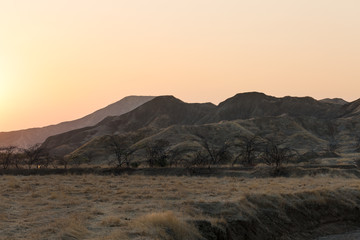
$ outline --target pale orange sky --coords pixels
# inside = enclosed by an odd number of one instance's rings
[[[296,96],[311,96],[317,99],[329,97],[340,97],[350,101],[360,98],[360,0],[253,0],[249,1],[235,0],[218,1],[204,0],[183,0],[179,1],[159,0],[61,0],[56,1],[40,0],[0,0],[0,131],[4,131],[43,126],[81,117],[129,95],[158,95],[171,94],[187,102],[219,102],[240,92],[257,91],[280,97],[287,95]]]

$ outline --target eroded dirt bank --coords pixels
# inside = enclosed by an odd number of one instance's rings
[[[330,236],[321,237],[315,240],[356,240],[360,239],[360,230],[356,230],[358,231],[353,231],[342,234],[328,235]]]
[[[337,189],[333,191],[311,191],[292,194],[263,194],[247,195],[243,200],[236,203],[222,203],[218,202],[208,203],[198,203],[197,205],[205,214],[213,217],[218,216],[222,216],[224,220],[221,224],[213,225],[209,222],[204,220],[194,222],[205,239],[224,239],[241,240],[250,239],[254,240],[267,239],[314,239],[321,236],[346,232],[359,228],[360,224],[360,191],[348,189]]]

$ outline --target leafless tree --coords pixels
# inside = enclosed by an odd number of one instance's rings
[[[37,144],[33,146],[25,149],[23,149],[24,155],[24,164],[28,166],[28,169],[31,169],[31,166],[39,164],[42,157],[46,156],[46,151],[38,144]]]
[[[235,144],[235,147],[240,148],[240,153],[236,156],[234,161],[233,164],[234,164],[239,161],[249,166],[253,166],[256,158],[260,153],[262,148],[263,142],[261,138],[255,135],[251,136],[245,136],[237,137],[240,141],[240,143]]]
[[[169,152],[168,147],[169,149],[170,144],[167,140],[161,139],[159,139],[152,143],[147,146],[146,149],[147,161],[150,167],[158,166],[163,167],[165,167],[168,163]]]
[[[198,134],[197,136],[200,138],[200,143],[204,149],[208,156],[205,160],[207,160],[208,166],[209,167],[212,165],[218,165],[222,163],[227,162],[231,157],[229,150],[230,145],[226,142],[222,142],[222,143],[216,145],[209,142],[208,141],[204,136]]]
[[[37,162],[36,161],[37,167],[44,168],[48,168],[49,165],[53,162],[53,158],[50,156],[49,152],[45,149],[41,149],[41,152]]]
[[[73,159],[73,156],[69,157],[71,156],[56,156],[52,157],[54,158],[56,163],[55,166],[60,165],[61,167],[62,165],[64,169],[67,169],[69,164]]]
[[[119,168],[123,166],[124,165],[126,165],[126,167],[130,167],[131,159],[132,154],[136,151],[136,149],[132,149],[131,146],[131,142],[130,140],[126,138],[122,138],[118,136],[110,136],[110,147],[111,151],[115,154],[116,159],[114,161],[110,161],[109,165],[115,165],[115,167]]]
[[[187,163],[186,167],[201,166],[209,165],[209,158],[207,153],[202,150],[198,150],[194,155],[192,159],[189,161]]]
[[[15,152],[17,148],[14,146],[8,146],[4,147],[1,147],[0,150],[0,164],[1,164],[3,169],[8,169],[14,162],[16,156]]]
[[[181,158],[181,152],[178,148],[170,150],[168,155],[169,163],[170,168],[173,164],[176,167],[178,167],[179,162],[180,164]]]
[[[23,154],[20,150],[21,149],[17,149],[15,153],[13,153],[12,165],[17,169],[20,169],[22,164],[23,164],[24,155]]]
[[[297,155],[296,151],[286,147],[281,147],[281,144],[277,143],[273,140],[269,140],[265,149],[261,156],[261,157],[265,162],[266,164],[275,166],[275,171],[276,173],[283,164],[288,162],[296,157]]]

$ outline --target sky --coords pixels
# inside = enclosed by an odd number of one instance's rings
[[[34,127],[39,127],[79,118],[129,95],[172,95],[186,102],[212,102],[216,104],[238,93],[256,91],[279,97],[286,96],[311,96],[317,99],[339,97],[352,102],[360,97],[360,0],[250,0],[183,0],[179,1],[159,0],[10,0],[0,0],[0,131],[8,131]]]

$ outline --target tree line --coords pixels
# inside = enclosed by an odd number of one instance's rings
[[[57,168],[61,166],[66,168],[70,160],[63,157],[59,157],[50,155],[48,151],[39,144],[37,144],[27,148],[21,148],[14,146],[10,146],[0,147],[0,167],[3,169],[7,169],[11,168],[22,169],[47,168]]]
[[[167,166],[184,167],[205,167],[218,166],[224,164],[232,164],[230,165],[240,164],[244,166],[253,166],[261,162],[274,167],[275,171],[279,170],[283,164],[292,161],[297,161],[303,157],[294,149],[286,146],[285,142],[280,137],[268,138],[264,138],[256,135],[240,136],[235,136],[229,141],[214,144],[205,137],[199,134],[195,135],[199,140],[201,147],[196,151],[192,153],[192,157],[188,158],[182,158],[183,152],[178,148],[172,148],[169,141],[162,139],[158,139],[148,143],[145,147],[145,156],[146,162],[149,167],[163,167]],[[129,139],[118,136],[111,136],[112,149],[116,156],[116,160],[112,161],[115,167],[128,167],[132,165],[134,159],[133,154],[140,149],[132,148],[132,143]],[[331,157],[339,156],[340,145],[333,133],[329,139],[327,146],[321,150],[322,154],[315,153],[320,157],[332,156]],[[354,151],[360,152],[360,138],[358,136]]]
[[[171,149],[170,141],[162,139],[158,139],[148,143],[145,147],[145,161],[149,167],[200,167],[204,167],[219,166],[225,164],[241,164],[247,166],[254,166],[257,160],[270,165],[274,166],[276,170],[280,168],[283,163],[293,160],[299,156],[296,151],[287,147],[275,140],[271,139],[264,139],[257,136],[247,136],[235,137],[237,141],[232,142],[228,141],[218,144],[214,144],[210,142],[204,136],[196,135],[200,140],[199,142],[201,146],[198,150],[192,153],[192,157],[182,158],[182,151],[178,148]],[[125,167],[129,167],[135,165],[133,154],[139,149],[132,148],[132,144],[128,139],[117,136],[111,136],[111,141],[110,145],[115,158],[109,163],[118,168]],[[234,157],[234,152],[236,153]]]
[[[295,150],[284,146],[285,144],[279,140],[268,138],[262,138],[256,135],[244,136],[234,136],[232,140],[214,144],[205,137],[199,134],[196,134],[200,144],[200,149],[192,153],[191,157],[182,158],[183,152],[178,148],[171,148],[170,142],[164,139],[158,139],[150,142],[141,148],[145,153],[145,160],[141,164],[145,163],[150,167],[205,167],[217,166],[225,164],[241,164],[245,166],[254,166],[257,162],[262,162],[268,165],[274,166],[277,171],[284,163],[298,159],[299,155]],[[85,152],[80,155],[56,156],[52,155],[44,148],[38,144],[27,148],[19,148],[12,146],[0,147],[0,167],[4,169],[15,168],[19,169],[46,168],[66,168],[70,165],[78,165],[90,161],[93,156],[91,151]],[[138,167],[140,163],[136,159],[134,153],[141,149],[132,146],[136,142],[130,138],[116,135],[111,135],[106,145],[107,151],[111,153],[113,157],[109,159],[108,164],[113,167],[118,168]],[[330,138],[329,144],[325,150],[325,155],[335,155],[339,148],[338,142],[334,140],[336,138]],[[360,136],[357,142],[355,151],[360,151]]]

